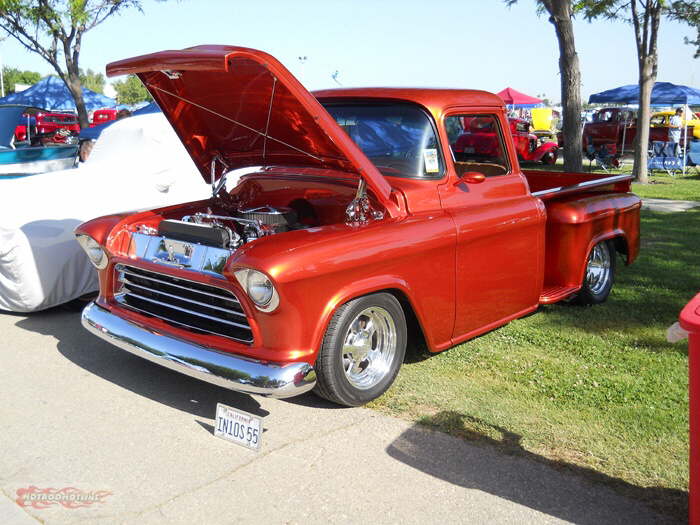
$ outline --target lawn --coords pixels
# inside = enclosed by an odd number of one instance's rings
[[[682,519],[687,511],[688,461],[687,343],[667,344],[664,333],[688,300],[700,290],[700,257],[698,250],[700,235],[700,210],[669,214],[644,211],[642,215],[642,247],[638,261],[628,268],[619,263],[615,287],[607,303],[593,307],[559,304],[541,307],[538,312],[437,355],[418,348],[408,359],[394,385],[385,395],[371,404],[372,408],[421,423],[461,437],[575,471],[593,481],[606,483],[632,497],[642,500],[663,512]],[[667,185],[653,184],[639,192],[647,196],[682,198],[700,194],[700,179],[669,180],[670,191],[655,191]]]

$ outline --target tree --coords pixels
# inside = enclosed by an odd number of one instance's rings
[[[583,163],[582,151],[581,96],[580,92],[581,80],[579,61],[575,45],[573,26],[573,16],[579,8],[579,1],[569,0],[536,0],[539,12],[548,12],[549,20],[554,26],[559,48],[559,64],[561,83],[561,95],[563,126],[564,156],[564,170],[569,171],[581,171]],[[509,7],[519,0],[504,0]]]
[[[117,81],[112,85],[117,93],[117,102],[121,104],[132,105],[140,102],[153,100],[149,93],[137,76],[133,75],[129,75],[123,80]]]
[[[68,87],[75,101],[81,127],[87,127],[89,123],[82,92],[82,83],[80,78],[79,61],[83,37],[85,33],[95,28],[112,15],[130,7],[141,10],[140,0],[0,0],[0,28],[15,39],[30,52],[36,53],[49,63]]]
[[[650,117],[651,117],[650,105],[651,93],[656,80],[658,67],[658,32],[662,17],[687,23],[698,29],[698,38],[694,41],[685,41],[696,46],[695,58],[700,55],[700,5],[696,1],[639,0],[587,0],[580,2],[588,20],[600,17],[625,20],[633,26],[638,60],[639,106],[636,127],[634,162],[633,171],[641,183],[648,184],[648,174],[647,170]]]
[[[85,72],[81,69],[79,71],[79,76],[82,86],[102,95],[105,83],[105,78],[103,74],[98,72],[95,72],[89,69]]]
[[[15,91],[15,84],[25,84],[30,85],[34,84],[40,80],[41,76],[39,73],[31,71],[25,71],[12,67],[3,67],[3,77],[4,91],[6,95]]]

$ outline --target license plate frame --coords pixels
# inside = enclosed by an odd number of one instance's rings
[[[261,446],[263,429],[261,417],[249,413],[222,403],[217,403],[214,432],[215,436],[252,450],[259,451]]]

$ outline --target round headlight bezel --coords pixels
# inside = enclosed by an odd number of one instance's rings
[[[98,270],[102,270],[106,268],[108,264],[108,258],[104,249],[100,246],[98,242],[88,235],[84,234],[79,234],[75,237],[87,255],[90,261]]]
[[[279,295],[271,279],[265,274],[257,270],[248,269],[235,270],[234,274],[242,287],[250,299],[257,309],[263,312],[272,312],[279,306]]]

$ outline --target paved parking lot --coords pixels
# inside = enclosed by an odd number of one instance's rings
[[[80,325],[78,308],[63,308],[30,315],[0,314],[0,420],[2,427],[0,434],[0,523],[158,523],[417,523],[450,522],[473,523],[654,523],[661,519],[641,505],[600,486],[525,458],[505,455],[489,447],[476,445],[363,409],[337,408],[309,394],[294,400],[275,400],[241,395],[174,373],[114,348],[84,331]],[[213,436],[214,413],[218,401],[264,417],[262,450],[258,454]],[[14,504],[18,491],[72,488],[101,496],[84,508],[66,508],[56,502],[41,509]]]

